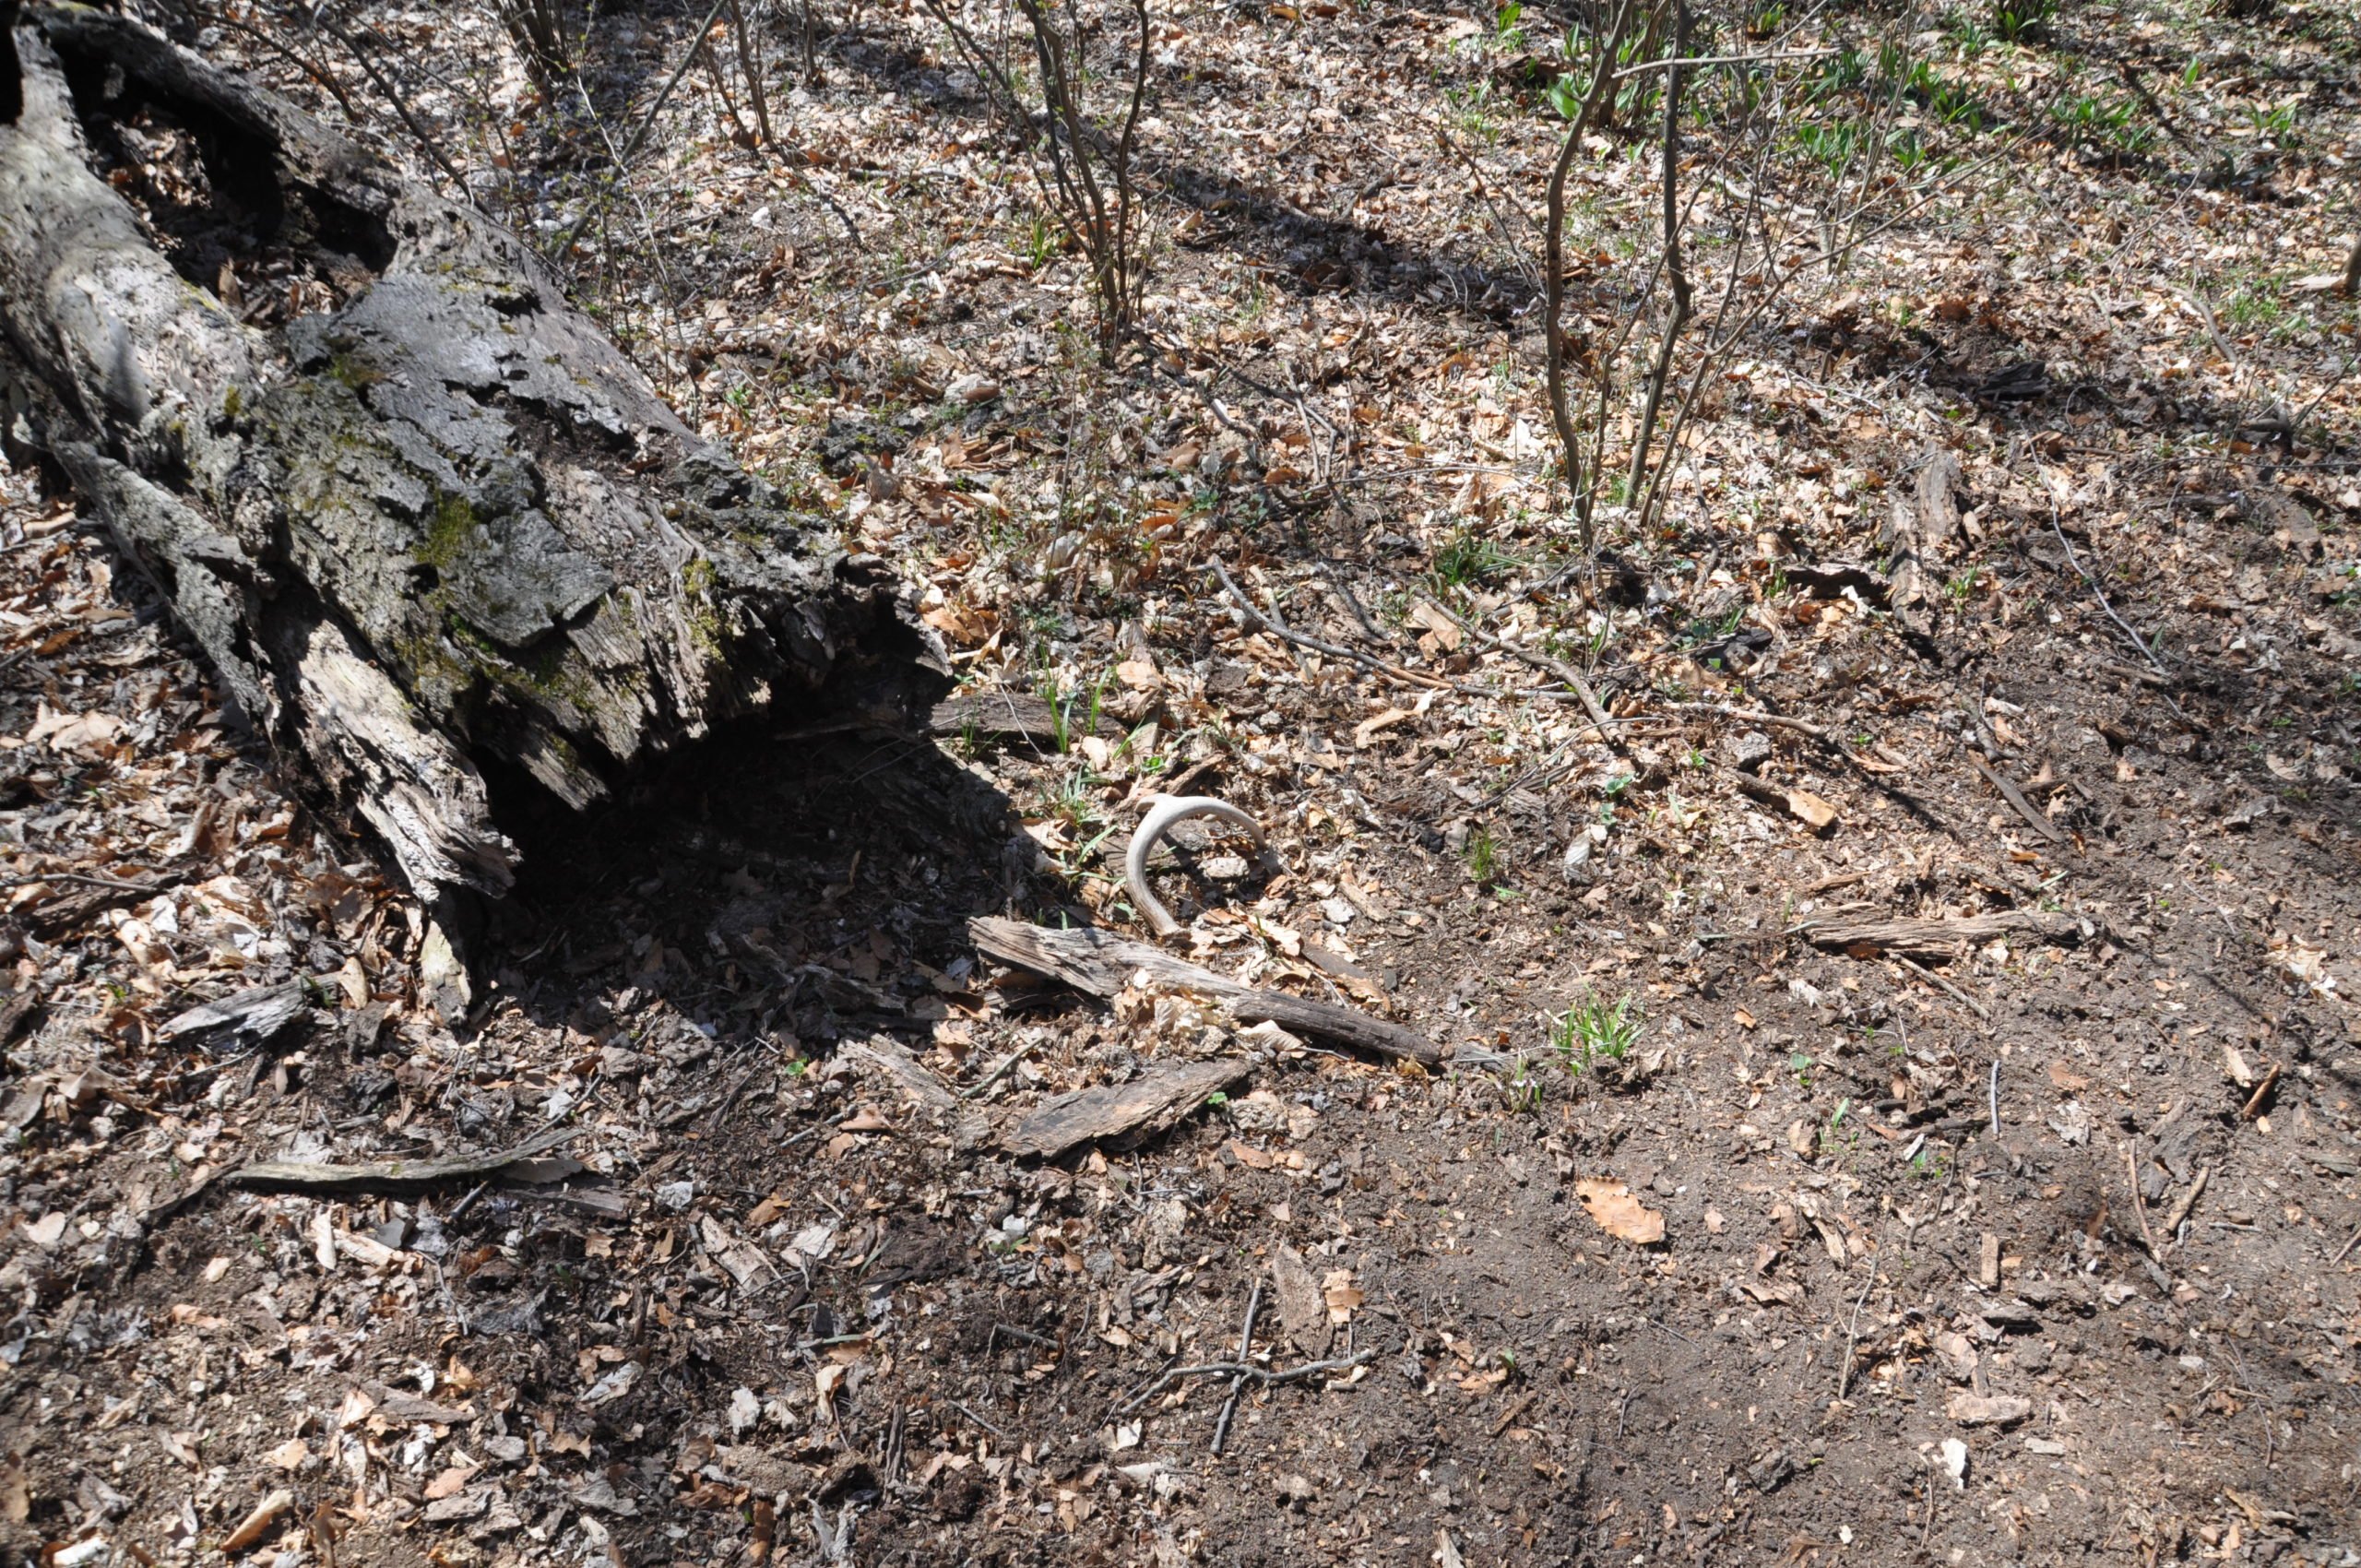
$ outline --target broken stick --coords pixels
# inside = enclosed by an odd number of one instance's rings
[[[980,951],[1000,961],[1052,977],[1086,993],[1101,998],[1112,997],[1143,970],[1151,980],[1218,998],[1241,1023],[1273,1022],[1293,1032],[1318,1037],[1387,1057],[1432,1066],[1442,1061],[1441,1049],[1415,1031],[1347,1006],[1252,987],[1144,944],[1091,927],[1055,931],[998,917],[977,917],[968,921],[968,934]]]

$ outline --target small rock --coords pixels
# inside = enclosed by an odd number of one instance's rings
[[[1755,774],[1771,756],[1773,748],[1769,737],[1759,731],[1750,731],[1730,741],[1728,751],[1732,766],[1743,772]]]
[[[2032,1413],[2032,1402],[2027,1398],[2011,1396],[1981,1396],[1967,1391],[1952,1394],[1946,1408],[1952,1419],[1964,1426],[1994,1425],[2006,1426],[2023,1420]]]
[[[1964,1490],[1969,1451],[1966,1444],[1957,1438],[1946,1438],[1940,1446],[1946,1472],[1953,1481],[1956,1488]]]

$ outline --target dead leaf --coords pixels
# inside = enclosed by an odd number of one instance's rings
[[[2047,1075],[2055,1087],[2069,1094],[2078,1094],[2087,1089],[2092,1081],[2089,1077],[2068,1067],[2062,1062],[2053,1061],[2047,1067]]]
[[[1833,827],[1839,819],[1838,809],[1823,799],[1809,791],[1792,789],[1786,792],[1786,801],[1789,812],[1816,833],[1823,833]]]
[[[1390,707],[1382,712],[1360,722],[1354,730],[1354,741],[1357,749],[1367,749],[1380,732],[1414,717],[1409,710]]]
[[[1355,1309],[1366,1301],[1365,1293],[1353,1284],[1353,1272],[1348,1268],[1338,1268],[1328,1273],[1323,1280],[1323,1296],[1327,1307],[1331,1324],[1341,1326],[1348,1323]]]
[[[273,1523],[293,1504],[294,1497],[291,1491],[281,1489],[268,1493],[231,1533],[219,1543],[223,1553],[240,1553],[256,1544]]]
[[[462,1491],[479,1471],[481,1467],[465,1465],[452,1467],[436,1475],[425,1487],[424,1497],[430,1502],[452,1496]]]
[[[1463,629],[1452,617],[1431,604],[1422,600],[1413,605],[1407,618],[1410,622],[1430,633],[1445,652],[1456,652],[1460,647],[1464,636]]]
[[[1585,1179],[1577,1182],[1577,1194],[1591,1218],[1608,1234],[1643,1247],[1662,1242],[1666,1233],[1662,1214],[1648,1209],[1633,1197],[1623,1182],[1612,1179]]]

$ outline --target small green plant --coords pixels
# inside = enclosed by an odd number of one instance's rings
[[[1478,827],[1472,832],[1465,846],[1466,861],[1472,879],[1480,886],[1489,886],[1496,881],[1501,868],[1500,846],[1488,829]]]
[[[1811,1071],[1815,1061],[1809,1053],[1795,1052],[1790,1055],[1788,1065],[1800,1089],[1808,1093],[1811,1084]]]
[[[2130,99],[2106,101],[2086,94],[2058,103],[2051,113],[2070,143],[2105,154],[2138,157],[2153,145],[2154,130],[2138,119],[2139,105]]]
[[[2292,102],[2267,110],[2257,108],[2248,110],[2252,126],[2257,136],[2283,146],[2292,141],[2297,119],[2297,106]]]
[[[1496,14],[1494,42],[1495,48],[1513,54],[1524,50],[1526,43],[1525,34],[1519,25],[1524,10],[1523,5],[1512,1],[1501,6]]]
[[[1993,30],[2002,41],[2013,44],[2035,43],[2046,40],[2049,32],[2049,24],[2057,11],[2057,0],[2001,0],[1993,8]]]
[[[1453,129],[1484,145],[1490,146],[1501,138],[1501,127],[1491,113],[1493,102],[1493,84],[1488,77],[1467,84],[1447,88],[1443,96],[1451,107],[1450,123]]]
[[[1570,1074],[1578,1074],[1602,1061],[1620,1062],[1628,1056],[1640,1037],[1641,1020],[1634,999],[1628,993],[1610,1003],[1594,993],[1552,1020],[1549,1042]]]
[[[1063,236],[1054,221],[1048,215],[1036,213],[1018,232],[1014,247],[1029,270],[1037,271],[1053,260],[1062,247]]]
[[[1534,1063],[1527,1054],[1520,1052],[1513,1061],[1510,1074],[1502,1082],[1503,1094],[1509,1109],[1515,1112],[1534,1114],[1540,1111],[1544,1098],[1544,1087],[1536,1071]]]
[[[1432,574],[1439,586],[1456,588],[1482,586],[1513,570],[1518,562],[1496,543],[1465,528],[1454,530],[1434,552]]]

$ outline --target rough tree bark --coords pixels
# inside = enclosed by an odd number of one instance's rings
[[[291,105],[125,18],[75,6],[0,0],[0,384],[12,448],[45,457],[158,578],[233,698],[261,729],[305,754],[338,802],[373,826],[410,885],[429,900],[463,888],[496,896],[511,885],[516,851],[493,820],[480,762],[511,763],[573,806],[595,802],[646,759],[787,693],[813,690],[849,657],[884,647],[921,653],[888,581],[683,424],[513,234],[367,155]]]

